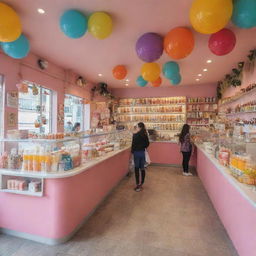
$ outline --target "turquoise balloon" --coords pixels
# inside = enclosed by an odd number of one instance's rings
[[[165,63],[163,67],[163,73],[166,78],[171,79],[180,72],[180,69],[178,63],[173,61],[168,61],[170,62]]]
[[[142,76],[139,76],[136,81],[137,85],[141,87],[145,87],[146,86],[148,82],[145,80],[144,80]]]
[[[81,37],[86,33],[88,26],[87,17],[80,12],[76,10],[68,10],[61,16],[60,21],[60,27],[62,31],[67,37],[76,39]]]
[[[232,22],[237,26],[241,28],[251,28],[256,26],[256,0],[235,0],[234,3],[232,18]]]
[[[180,74],[176,74],[171,80],[170,78],[170,82],[174,85],[176,85],[180,84],[180,83],[182,79]]]
[[[30,45],[29,41],[25,35],[21,34],[21,36],[16,40],[12,42],[2,42],[1,45],[2,49],[4,52],[6,54],[11,57],[15,59],[21,59],[27,56],[30,50]]]

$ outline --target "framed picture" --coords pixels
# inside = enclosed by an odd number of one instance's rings
[[[18,108],[18,91],[11,91],[7,92],[7,107],[16,108]]]
[[[7,126],[10,127],[16,127],[17,125],[17,113],[13,112],[7,112]]]

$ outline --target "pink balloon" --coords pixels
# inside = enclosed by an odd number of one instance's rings
[[[225,55],[231,52],[234,48],[236,44],[236,37],[234,33],[230,30],[225,28],[218,32],[211,35],[209,39],[208,45],[210,50],[216,55],[221,56]]]

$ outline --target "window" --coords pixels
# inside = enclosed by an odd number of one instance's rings
[[[0,139],[3,135],[4,126],[4,122],[3,107],[4,107],[3,104],[4,98],[3,85],[3,81],[4,79],[2,75],[0,75]]]
[[[28,93],[19,92],[19,101],[18,124],[18,129],[24,129],[28,130],[32,132],[41,133],[52,133],[52,96],[53,92],[50,90],[37,85],[33,84],[29,82],[25,82],[28,84]]]
[[[71,95],[67,94],[65,95],[64,108],[64,126],[66,132],[71,131],[75,123],[80,123],[81,127],[80,129],[83,130],[84,126],[84,109],[83,98],[78,97]]]

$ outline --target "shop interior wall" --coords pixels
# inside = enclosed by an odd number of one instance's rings
[[[30,81],[43,86],[56,92],[57,98],[56,96],[57,101],[53,105],[55,106],[53,116],[57,116],[57,108],[58,104],[64,104],[64,97],[65,93],[70,94],[81,97],[87,100],[91,100],[91,89],[94,85],[92,83],[88,83],[85,88],[81,88],[74,83],[78,75],[71,71],[68,71],[50,62],[48,63],[48,67],[46,70],[42,70],[38,67],[37,62],[39,58],[36,54],[31,54],[27,57],[21,60],[15,60],[7,56],[0,52],[0,74],[4,75],[5,98],[8,91],[17,91],[16,83],[20,83],[21,79]],[[18,114],[18,109],[12,108],[7,107],[5,103],[4,120],[4,130],[5,132],[10,129],[17,129],[17,123],[15,127],[8,127],[7,122],[7,113],[12,112]],[[58,126],[55,122],[55,131],[60,132],[64,130],[63,125],[58,124]],[[99,97],[97,97],[93,100],[98,101],[103,101],[106,99]],[[5,102],[6,104],[6,97]]]
[[[217,84],[213,83],[211,84],[188,85],[175,86],[161,87],[155,88],[151,87],[137,88],[129,88],[113,89],[112,92],[117,98],[133,98],[156,97],[173,97],[177,96],[196,97],[215,97],[216,95],[216,90]]]

